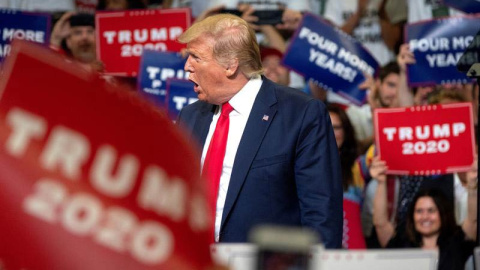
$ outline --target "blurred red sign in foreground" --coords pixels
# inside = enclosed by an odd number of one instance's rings
[[[0,204],[2,211],[0,218],[0,264],[9,269],[201,269],[210,264],[208,245],[211,227],[205,208],[204,188],[199,177],[199,165],[195,154],[179,130],[162,114],[146,102],[124,89],[114,88],[71,62],[49,50],[23,41],[15,41],[10,56],[5,64],[0,84]]]

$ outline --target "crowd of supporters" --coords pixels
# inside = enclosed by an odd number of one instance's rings
[[[192,0],[188,1],[131,0],[0,0],[0,8],[51,13],[53,19],[50,43],[51,48],[76,60],[85,67],[101,74],[103,70],[103,63],[96,56],[94,11],[138,9],[191,8],[194,22],[227,9],[238,9],[239,13],[257,32],[257,38],[260,44],[264,75],[277,83],[290,86],[324,101],[330,114],[340,155],[343,178],[344,202],[357,205],[347,211],[359,211],[352,216],[358,217],[361,228],[354,237],[353,246],[344,241],[344,248],[394,248],[415,247],[440,250],[440,269],[461,269],[475,246],[476,232],[476,205],[477,175],[476,160],[470,172],[428,176],[386,175],[387,164],[379,159],[374,138],[373,111],[378,108],[395,108],[421,105],[469,102],[473,103],[475,124],[478,105],[478,86],[474,83],[434,85],[410,88],[407,81],[406,70],[407,65],[415,65],[415,58],[408,45],[404,43],[403,30],[407,24],[442,16],[462,16],[461,12],[443,5],[439,1],[425,0],[398,1],[394,0],[317,0],[271,1]],[[281,60],[295,31],[306,11],[325,19],[362,43],[365,47],[381,65],[376,77],[369,77],[362,86],[367,92],[367,102],[361,106],[357,106],[308,80],[281,64]],[[258,24],[254,11],[266,8],[278,8],[283,11],[278,24]],[[111,83],[125,83],[134,87],[136,78],[117,78],[109,76]],[[89,11],[84,6],[91,6]]]

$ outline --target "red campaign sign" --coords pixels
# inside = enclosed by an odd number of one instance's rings
[[[94,13],[95,13],[98,2],[98,0],[75,0],[75,3],[77,12]]]
[[[420,106],[407,108],[383,109],[378,109],[374,111],[375,123],[375,137],[377,149],[381,159],[387,162],[388,174],[431,175],[467,171],[473,163],[475,145],[472,107],[470,103],[456,103],[452,104]]]
[[[361,214],[360,203],[352,201],[344,197],[343,202],[343,211],[344,217],[343,228],[342,243],[342,247],[348,249],[366,249],[366,245],[362,230],[360,212]]]
[[[179,52],[186,45],[176,42],[177,38],[190,26],[191,20],[190,9],[184,8],[182,9],[166,9],[136,10],[116,12],[97,12],[95,16],[96,22],[97,57],[104,63],[106,74],[120,76],[137,76],[141,56],[144,49],[163,51]]]
[[[15,41],[12,52],[5,65],[0,83],[0,202],[2,212],[0,219],[0,265],[7,269],[203,269],[211,263],[208,246],[212,231],[206,208],[204,183],[199,176],[198,154],[190,146],[187,139],[162,112],[126,89],[114,87],[50,50],[24,41]]]

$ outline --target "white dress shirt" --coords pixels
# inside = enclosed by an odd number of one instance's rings
[[[258,77],[250,79],[238,93],[230,99],[229,103],[234,109],[229,116],[229,129],[225,155],[223,164],[222,173],[220,179],[216,210],[215,225],[215,241],[219,242],[219,236],[221,221],[227,193],[233,167],[237,150],[256,97],[262,84],[262,80],[258,75]],[[202,157],[202,169],[204,163],[205,157],[217,123],[220,113],[218,109],[213,117],[205,143],[203,148]]]

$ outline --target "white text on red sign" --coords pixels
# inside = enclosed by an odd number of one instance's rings
[[[428,140],[426,141],[406,142],[402,144],[402,155],[424,154],[445,153],[450,150],[450,145],[449,141],[443,138],[457,137],[464,133],[466,129],[465,123],[460,122],[449,124],[436,124],[432,126],[427,125],[411,127],[389,127],[383,128],[383,134],[386,135],[387,141],[393,141],[396,136],[399,141]],[[438,141],[434,139],[440,139]]]
[[[182,27],[177,26],[168,28],[166,27],[161,28],[128,30],[108,31],[103,32],[103,36],[106,40],[107,44],[112,44],[116,43],[120,44],[124,44],[121,49],[121,56],[124,57],[141,56],[143,49],[148,49],[160,51],[167,51],[168,49],[166,44],[159,41],[175,41],[184,31]]]
[[[186,219],[193,231],[205,231],[208,227],[204,198],[192,193],[192,199],[188,200],[188,192],[183,179],[168,176],[161,167],[151,164],[142,167],[139,158],[132,154],[128,154],[118,157],[117,150],[111,145],[100,145],[95,153],[88,175],[82,175],[82,169],[91,157],[91,144],[87,136],[61,125],[54,126],[49,129],[46,119],[19,108],[13,108],[6,114],[6,122],[12,130],[5,143],[5,151],[15,158],[22,158],[32,144],[45,140],[39,158],[39,165],[46,170],[59,173],[69,181],[77,181],[88,180],[92,188],[100,194],[115,199],[120,199],[132,195],[136,182],[141,181],[136,198],[137,206],[177,222]],[[70,233],[80,236],[90,236],[99,244],[119,252],[128,252],[137,260],[146,264],[156,264],[164,262],[171,256],[175,245],[172,232],[158,221],[148,220],[140,221],[134,213],[122,207],[103,205],[96,194],[86,192],[70,193],[60,181],[46,178],[42,178],[34,184],[34,192],[24,199],[23,208],[25,212],[48,223],[59,224]]]

